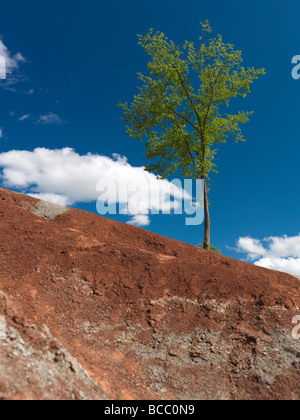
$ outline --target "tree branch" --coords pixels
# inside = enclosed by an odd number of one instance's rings
[[[179,129],[182,135],[182,137],[184,141],[189,154],[194,165],[195,170],[197,171],[200,177],[202,177],[201,173],[196,169],[197,167],[196,162],[191,149],[189,145],[187,139],[186,141],[185,135],[181,126],[177,123],[176,119],[174,122],[175,124]],[[199,158],[199,153],[195,152],[198,156]]]
[[[176,116],[182,119],[183,120],[193,128],[201,135],[201,131],[190,121],[180,114],[170,106],[167,104],[163,98],[161,98],[163,103],[164,103],[167,108]]]
[[[188,90],[183,80],[182,79],[181,75],[177,68],[175,68],[176,72],[177,73],[182,86],[186,94],[189,101],[196,116],[200,129],[201,140],[203,141],[203,137],[201,120],[199,115],[195,107],[194,103]]]
[[[217,82],[222,70],[222,67],[220,68],[215,81],[213,85],[214,86],[211,86],[212,91],[211,93],[210,100],[208,106],[206,115],[204,119],[204,131],[205,129],[205,128],[207,120],[211,107],[214,94],[214,90],[216,86]],[[211,81],[210,75],[209,73],[209,77]]]

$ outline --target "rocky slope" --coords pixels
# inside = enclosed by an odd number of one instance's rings
[[[270,399],[300,399],[300,342],[292,338],[292,318],[300,313],[300,281],[294,277],[230,259],[126,225],[120,224],[86,212],[55,206],[0,188],[0,329],[4,335],[0,340],[0,399]]]

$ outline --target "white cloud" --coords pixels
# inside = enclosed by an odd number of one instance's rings
[[[45,193],[37,194],[29,193],[28,195],[34,198],[55,204],[66,206],[68,205],[68,199],[66,196],[55,194],[51,194]]]
[[[300,258],[273,258],[267,257],[269,258],[264,258],[256,262],[255,265],[271,269],[288,273],[294,275],[299,276],[300,274]]]
[[[4,137],[3,129],[1,127],[0,130],[0,139]]]
[[[30,118],[31,116],[31,114],[27,114],[22,116],[18,119],[18,120],[22,122]]]
[[[37,122],[37,124],[43,124],[47,125],[52,124],[62,124],[63,121],[62,120],[57,114],[50,112],[49,114],[43,115],[40,116]]]
[[[145,215],[137,215],[133,217],[131,221],[127,222],[128,224],[140,227],[147,226],[151,225],[150,224],[150,220],[149,216]]]
[[[237,245],[240,252],[247,252],[248,254],[249,259],[253,260],[260,256],[265,255],[265,250],[261,242],[261,241],[247,237],[246,237],[239,238]]]
[[[8,49],[1,39],[0,40],[0,56],[4,57],[5,61],[5,67],[6,77],[11,81],[16,81],[16,80],[12,78],[12,74],[19,69],[20,63],[22,63],[26,62],[26,60],[21,53],[17,53],[13,55]]]
[[[44,115],[42,115],[38,118],[34,117],[30,113],[23,115],[17,119],[21,122],[31,119],[37,124],[42,124],[46,125],[55,124],[62,124],[63,122],[62,120],[57,114],[51,113]],[[11,115],[14,116],[14,114]]]
[[[298,236],[290,237],[285,235],[281,237],[272,237],[266,238],[262,241],[248,237],[238,238],[236,251],[247,254],[249,260],[254,261],[255,265],[289,273],[295,275],[300,275],[300,233]]]
[[[126,158],[116,154],[111,158],[95,154],[80,155],[70,148],[51,150],[44,148],[38,148],[33,151],[14,150],[0,154],[0,168],[2,172],[1,179],[4,186],[17,189],[40,198],[56,203],[66,205],[72,205],[78,202],[90,202],[97,201],[100,195],[102,204],[108,199],[112,202],[122,204],[129,202],[129,215],[136,216],[132,220],[132,224],[144,226],[149,224],[148,214],[150,210],[161,211],[175,210],[182,204],[182,198],[192,201],[192,197],[185,191],[166,180],[158,180],[156,176],[145,171],[143,167],[134,167],[129,164]],[[107,183],[112,188],[106,189]],[[130,192],[127,200],[128,187]],[[119,196],[115,197],[118,191]],[[151,193],[151,200],[148,199]]]

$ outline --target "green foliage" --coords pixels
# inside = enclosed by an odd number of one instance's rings
[[[217,152],[216,145],[225,142],[230,135],[237,141],[244,141],[240,125],[247,122],[252,112],[240,112],[236,114],[229,114],[225,112],[231,98],[244,97],[250,92],[250,86],[259,75],[265,74],[264,69],[244,68],[241,50],[235,50],[233,45],[224,43],[221,34],[214,38],[208,38],[212,30],[208,22],[201,23],[203,35],[198,47],[192,42],[187,41],[180,47],[166,37],[164,33],[150,30],[146,36],[139,35],[139,44],[151,58],[148,64],[149,75],[137,74],[140,82],[139,92],[130,106],[126,103],[119,104],[123,109],[128,135],[141,141],[146,140],[146,156],[155,162],[145,167],[148,171],[156,173],[160,178],[166,178],[180,170],[183,177],[208,179],[210,171],[216,171],[214,159]]]
[[[221,250],[218,248],[212,245],[210,245],[208,249],[208,250],[217,254],[221,254]],[[196,246],[199,247],[203,248],[204,243],[202,243],[198,245]]]

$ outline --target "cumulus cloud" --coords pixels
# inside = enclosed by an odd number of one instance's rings
[[[300,258],[273,258],[267,257],[269,258],[264,258],[256,262],[255,265],[271,269],[273,270],[285,272],[293,275],[300,276]]]
[[[8,81],[8,82],[12,83],[17,81],[17,79],[13,77],[13,73],[14,73],[19,70],[19,68],[20,64],[26,62],[26,60],[21,53],[12,54],[8,49],[1,39],[0,40],[0,57],[4,57],[5,65],[5,72],[4,77],[5,75]]]
[[[249,238],[251,237],[243,237],[238,239],[238,250],[241,252],[247,252],[248,256],[249,259],[254,260],[260,256],[265,255],[265,250],[260,240]]]
[[[68,205],[68,197],[61,195],[55,194],[43,193],[39,194],[29,193],[28,195],[34,198],[45,201],[55,204],[66,206]]]
[[[255,265],[279,271],[287,272],[287,273],[300,276],[300,233],[298,236],[290,237],[286,236],[278,237],[273,236],[265,239],[262,241],[248,237],[238,238],[236,251],[247,254],[248,259],[254,262]]]
[[[127,222],[129,224],[139,227],[145,226],[149,226],[150,224],[150,220],[149,216],[145,215],[137,215],[133,217],[131,221]]]
[[[4,186],[17,189],[41,199],[63,205],[72,205],[78,202],[89,202],[98,201],[100,208],[108,201],[122,206],[119,211],[123,214],[132,215],[131,223],[140,226],[147,226],[150,222],[148,215],[150,211],[155,212],[173,210],[180,208],[183,198],[192,201],[192,197],[179,186],[164,180],[158,180],[156,176],[145,171],[143,167],[134,167],[130,165],[125,157],[116,154],[111,158],[95,154],[80,155],[70,148],[51,150],[44,148],[38,148],[33,151],[22,151],[14,150],[0,154],[0,170],[2,170],[1,179]]]

